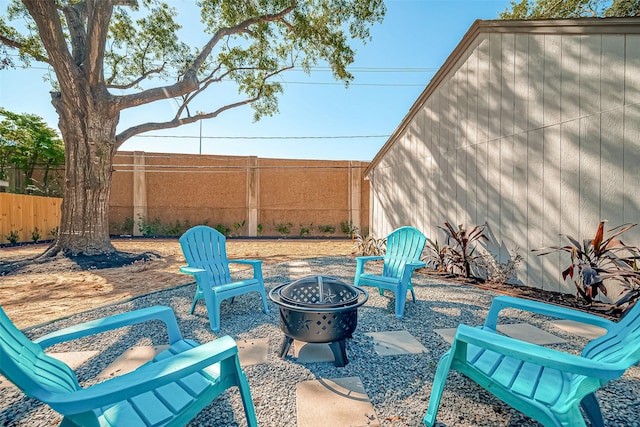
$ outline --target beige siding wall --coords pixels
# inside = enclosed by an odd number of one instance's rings
[[[516,246],[525,259],[517,277],[522,283],[550,290],[573,293],[575,289],[561,280],[560,268],[568,259],[557,254],[539,258],[531,249],[564,243],[561,232],[579,238],[591,238],[600,219],[607,219],[612,227],[628,222],[640,223],[640,67],[640,34],[552,34],[496,32],[479,34],[439,84],[418,108],[411,120],[369,173],[372,189],[371,214],[372,231],[381,237],[400,225],[415,224],[430,237],[443,240],[444,235],[437,227],[447,220],[461,225],[486,224],[493,239],[492,249],[504,259]],[[625,234],[628,243],[640,244],[640,226]]]

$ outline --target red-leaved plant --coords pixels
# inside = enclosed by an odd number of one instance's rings
[[[579,295],[588,303],[592,303],[599,292],[605,295],[609,292],[603,282],[607,279],[620,281],[628,291],[633,288],[633,284],[638,281],[638,271],[633,266],[639,250],[634,246],[628,246],[616,237],[638,224],[624,224],[613,228],[607,231],[610,235],[605,239],[604,225],[606,221],[601,221],[593,239],[585,239],[582,244],[576,239],[570,236],[562,234],[571,243],[565,246],[534,249],[540,256],[559,251],[569,253],[571,257],[571,263],[562,273],[563,280],[570,278],[573,282]],[[628,302],[629,298],[622,297]]]
[[[448,269],[451,273],[455,269],[462,271],[466,278],[472,278],[471,267],[476,264],[477,260],[483,257],[476,253],[476,248],[474,244],[481,239],[488,240],[484,233],[484,226],[475,226],[468,232],[463,225],[459,225],[457,230],[448,222],[444,222],[445,227],[439,227],[446,232],[448,249],[445,252],[445,261]],[[456,244],[451,246],[452,242]]]

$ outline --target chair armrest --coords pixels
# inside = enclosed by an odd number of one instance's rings
[[[570,373],[607,380],[611,380],[619,377],[624,374],[627,366],[617,363],[604,363],[590,359],[522,341],[498,334],[494,332],[466,325],[460,325],[457,330],[452,348],[458,357],[467,362],[466,345],[460,345],[461,342],[471,344],[507,356],[526,362]]]
[[[154,363],[146,364],[134,371],[111,379],[84,389],[80,389],[74,392],[47,396],[46,401],[52,408],[64,414],[73,414],[85,412],[104,406],[128,399],[139,394],[153,390],[165,385],[179,380],[189,375],[221,361],[237,355],[237,347],[235,341],[229,336],[225,336]],[[223,371],[220,375],[227,375]]]
[[[356,261],[363,262],[363,263],[366,262],[373,260],[380,260],[384,259],[384,256],[358,256],[360,257],[356,257]]]
[[[262,264],[263,261],[261,260],[245,259],[236,259],[234,260],[228,260],[228,263],[247,264],[250,265],[258,265]]]
[[[419,262],[406,263],[404,267],[403,276],[403,280],[405,275],[410,279],[415,269],[421,268],[426,266],[426,262],[421,261],[417,261]]]
[[[249,265],[253,268],[253,274],[254,278],[260,280],[258,281],[263,282],[262,271],[262,260],[240,259],[234,260],[228,260],[229,263],[233,263]]]
[[[365,263],[369,261],[379,260],[383,260],[385,256],[359,256],[361,257],[356,257],[356,260],[357,264],[356,269],[361,272],[363,272]]]
[[[166,324],[169,340],[171,344],[182,339],[182,337],[173,311],[170,307],[162,306],[154,306],[94,320],[65,328],[45,335],[33,341],[38,344],[44,349],[50,346],[58,343],[96,334],[110,330],[154,320],[159,320]]]
[[[615,322],[596,315],[552,304],[506,296],[500,296],[493,299],[492,303],[483,326],[496,331],[499,311],[508,308],[513,308],[545,315],[552,317],[585,323],[608,329],[615,324]]]
[[[197,274],[206,272],[206,270],[205,269],[187,266],[181,266],[179,270],[180,272],[193,275],[197,275]]]

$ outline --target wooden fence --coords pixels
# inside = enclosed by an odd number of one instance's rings
[[[0,193],[0,244],[9,243],[11,234],[18,234],[17,242],[29,242],[33,241],[36,234],[40,234],[38,240],[52,239],[52,231],[56,230],[60,223],[61,215],[61,198],[55,198],[17,194],[7,193]]]

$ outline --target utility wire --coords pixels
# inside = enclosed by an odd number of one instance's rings
[[[307,139],[354,139],[377,138],[387,138],[391,136],[390,134],[372,135],[355,135],[333,136],[201,136],[197,135],[193,136],[189,135],[165,135],[143,134],[133,136],[132,138],[164,138],[187,139],[220,139],[243,140],[284,140]]]

